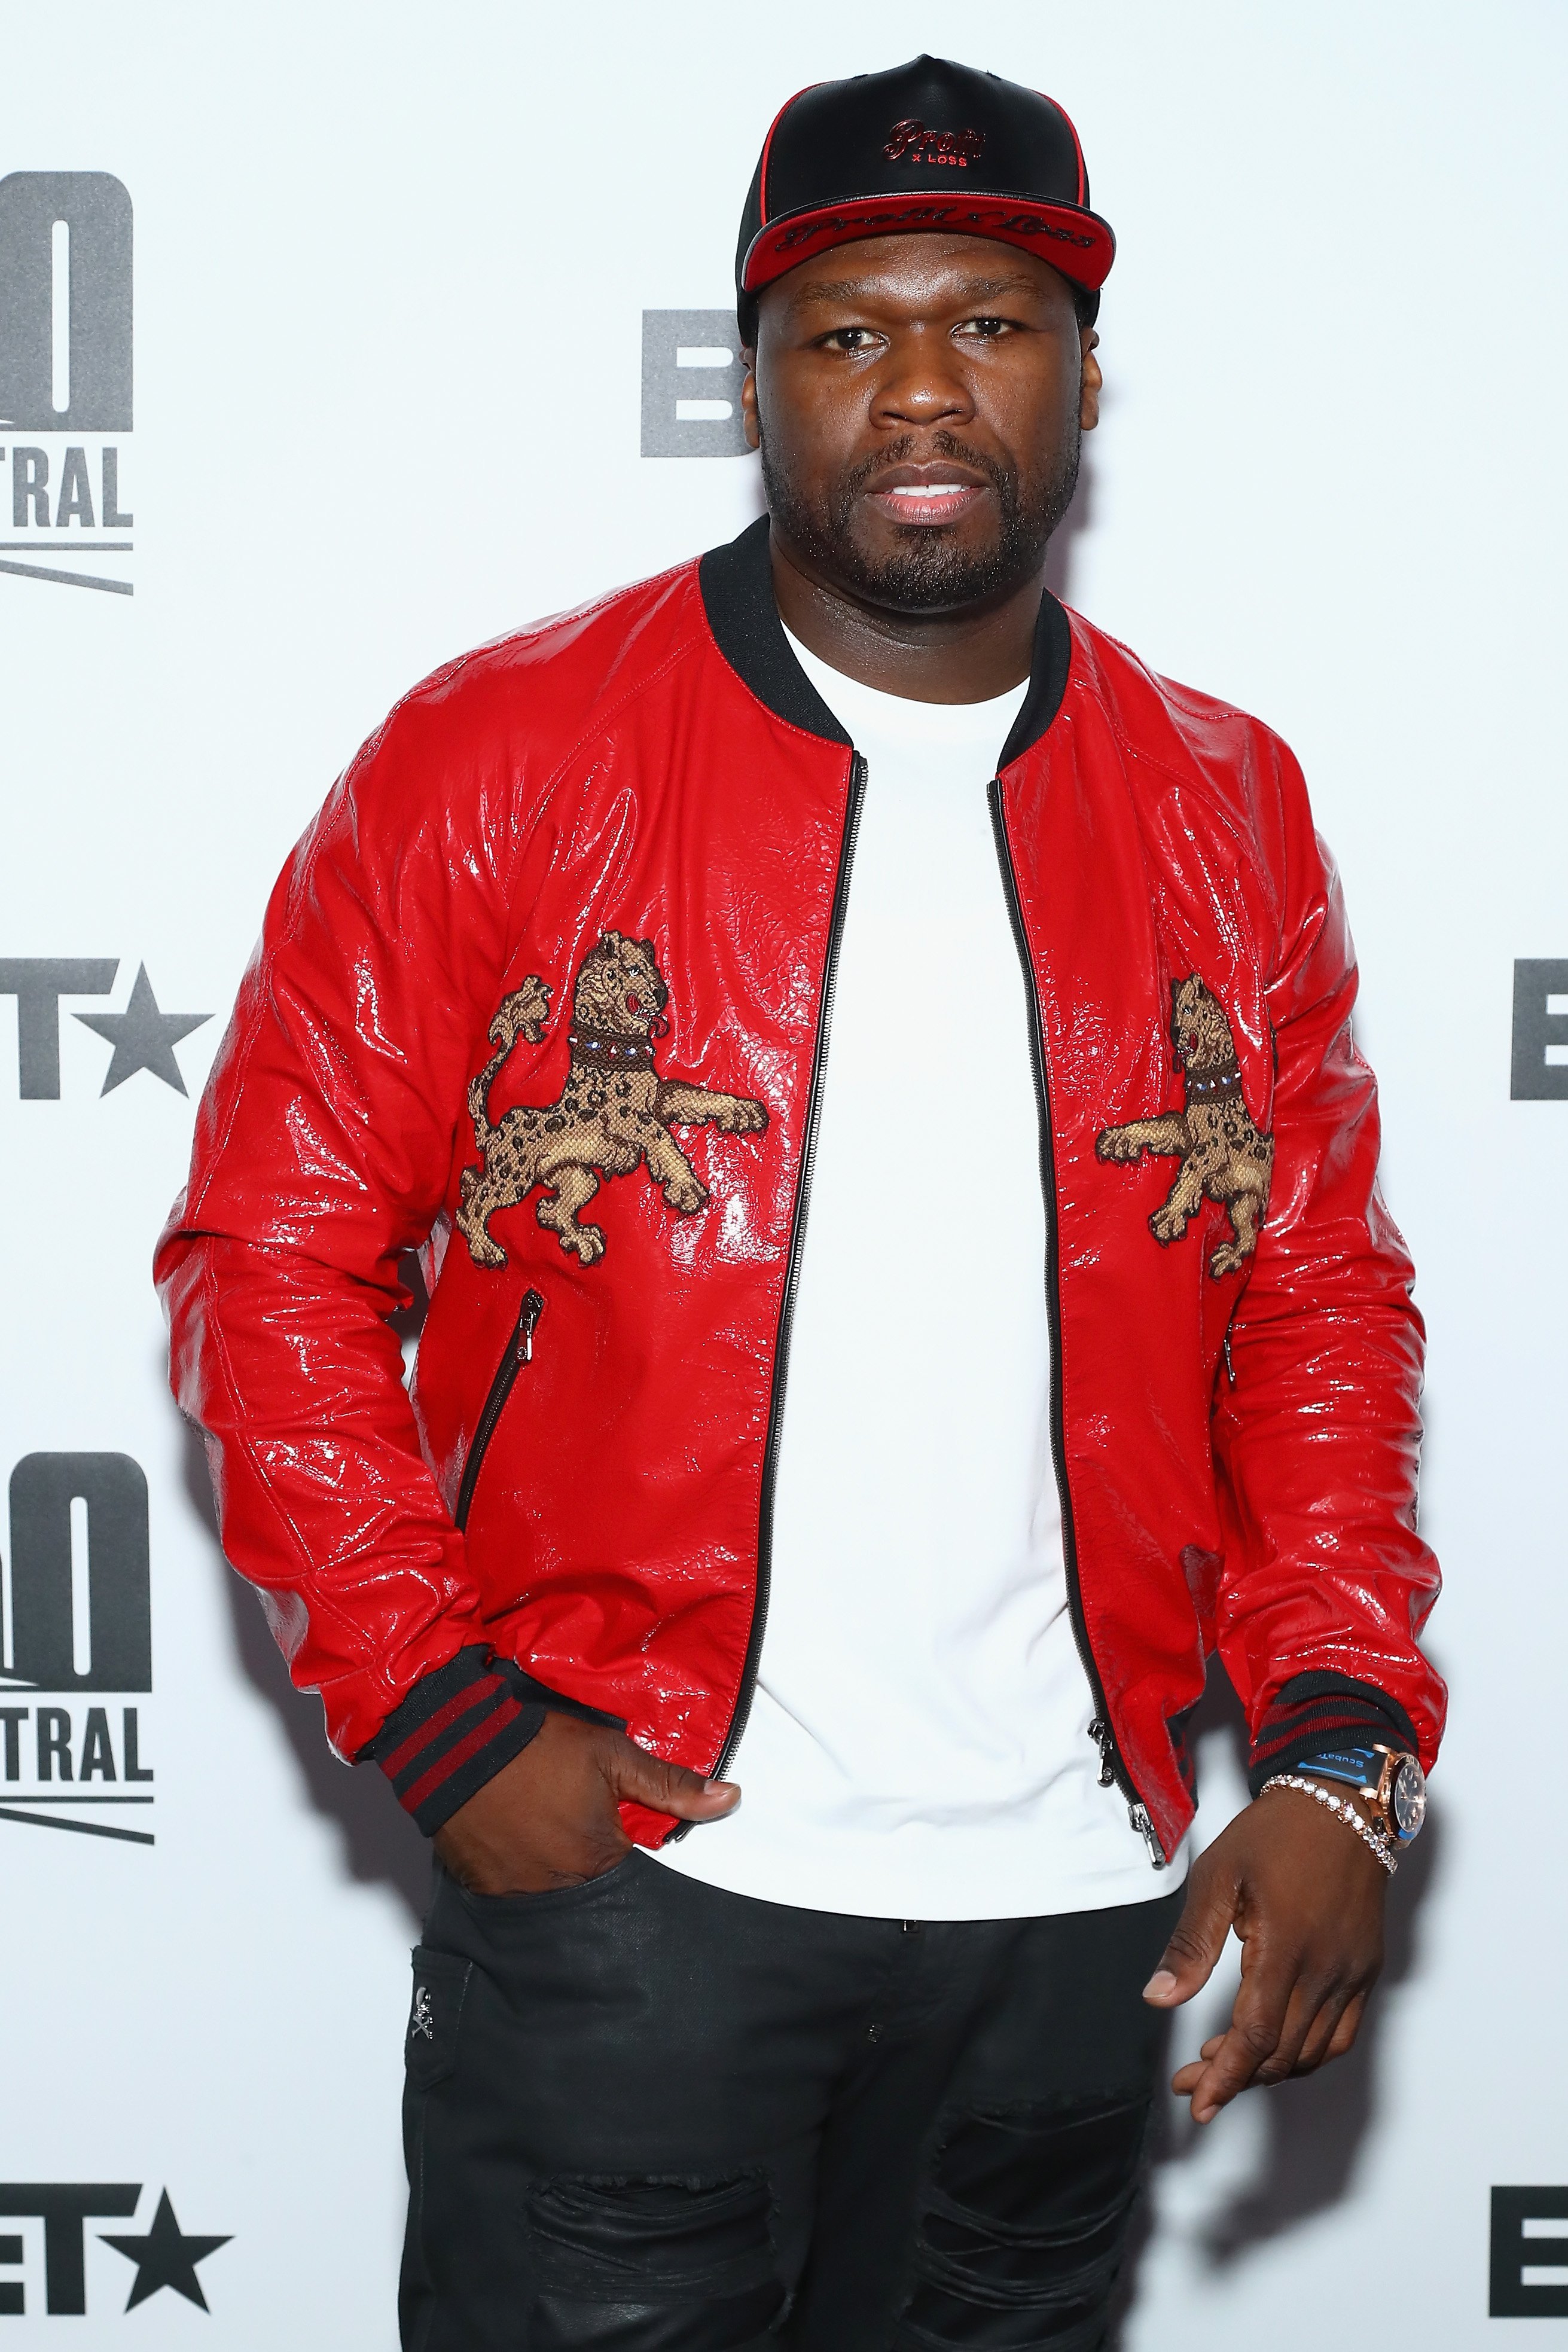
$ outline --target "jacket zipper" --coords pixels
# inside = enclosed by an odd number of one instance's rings
[[[994,839],[1011,925],[1024,980],[1031,1059],[1038,1122],[1040,1175],[1047,1229],[1046,1297],[1051,1350],[1050,1413],[1051,1450],[1059,1498],[1067,1587],[1073,1633],[1096,1712],[1089,1732],[1100,1752],[1100,1785],[1118,1786],[1127,1804],[1130,1824],[1147,1844],[1154,1869],[1164,1868],[1167,1860],[1150,1816],[1117,1747],[1103,1685],[1091,1648],[1083,1612],[1071,1498],[1065,1466],[1065,1449],[1057,1186],[1043,1031],[1016,870],[1005,824],[1001,778],[996,777],[986,789]]]
[[[453,1517],[458,1531],[465,1528],[481,1466],[501,1414],[521,1369],[531,1360],[533,1335],[544,1305],[541,1293],[531,1287],[524,1294],[514,1329],[506,1346],[480,1412],[462,1475]]]
[[[868,780],[867,761],[858,752],[852,755],[849,791],[830,919],[797,1193],[775,1350],[762,1486],[756,1598],[740,1690],[731,1724],[710,1777],[721,1778],[740,1744],[749,1718],[765,1632],[770,1597],[773,1510],[791,1334],[810,1198],[814,1160],[820,1118],[837,975],[851,872]],[[682,1822],[666,1843],[684,1835],[690,1825]]]

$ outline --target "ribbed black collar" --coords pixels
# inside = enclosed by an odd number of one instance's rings
[[[817,693],[796,659],[779,616],[772,579],[768,517],[763,516],[731,541],[704,554],[699,567],[700,585],[709,624],[721,653],[754,695],[769,709],[788,722],[835,743],[848,745],[850,739]],[[1054,720],[1065,693],[1071,655],[1070,628],[1063,608],[1047,589],[1042,595],[1028,689],[997,764],[1001,769],[1018,758],[1041,738]]]

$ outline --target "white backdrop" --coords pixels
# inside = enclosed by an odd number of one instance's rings
[[[1107,409],[1057,569],[1068,599],[1163,669],[1258,710],[1296,746],[1344,871],[1365,975],[1361,1033],[1384,1083],[1387,1192],[1416,1255],[1432,1336],[1425,1524],[1450,1578],[1433,1633],[1457,1701],[1429,1836],[1394,1888],[1394,1964],[1361,2053],[1316,2083],[1251,2098],[1195,2140],[1173,2116],[1126,2335],[1131,2352],[1342,2340],[1485,2344],[1489,2187],[1568,2182],[1560,1784],[1567,1099],[1510,1100],[1513,961],[1568,957],[1568,802],[1561,783],[1565,14],[1545,0],[1276,6],[974,0],[964,11],[797,0],[786,14],[286,0],[250,13],[159,1],[47,11],[3,0],[0,173],[111,173],[135,206],[135,426],[1,425],[0,652],[0,960],[116,959],[110,992],[61,1002],[58,1097],[24,1088],[11,1003],[0,1003],[0,1171],[8,1255],[0,1475],[36,1453],[128,1454],[150,1488],[153,1690],[17,1690],[16,1780],[0,1777],[0,2205],[34,2183],[136,2187],[135,2219],[89,2218],[79,2317],[59,2221],[51,2315],[41,2212],[0,2218],[0,2313],[20,2342],[184,2344],[389,2352],[401,2191],[395,2126],[407,1959],[427,1857],[383,1786],[327,1759],[314,1704],[291,1696],[254,1603],[218,1560],[200,1463],[167,1400],[148,1255],[187,1155],[192,1112],[275,872],[335,773],[397,694],[450,653],[730,536],[758,507],[752,460],[639,455],[642,311],[725,307],[739,204],[771,113],[800,84],[937,49],[1052,90],[1073,113],[1121,251],[1101,316]],[[76,445],[100,507],[103,447],[119,450],[120,553],[60,552],[106,525],[11,520],[15,446],[48,453],[54,499]],[[200,2262],[210,2317],[168,2286],[124,2315],[134,2272],[102,2233],[148,2235],[164,2188],[185,2234],[229,2238]],[[39,1779],[36,1715],[58,1703],[82,1767],[101,1704],[118,1780]],[[1239,1801],[1230,1713],[1215,1698],[1204,1747],[1205,1833]],[[114,1041],[174,1053],[190,1097],[145,1066],[100,1094]],[[141,964],[163,1013],[213,1015],[182,1041],[126,1014]],[[131,585],[131,595],[32,576],[60,568]],[[124,1779],[127,1706],[151,1783]],[[1181,2023],[1179,2055],[1207,2030],[1215,2000]]]

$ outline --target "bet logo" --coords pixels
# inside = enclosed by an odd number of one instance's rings
[[[742,417],[740,392],[744,376],[735,310],[643,310],[642,319],[641,455],[645,457],[721,457],[749,455]]]
[[[0,2221],[20,2221],[28,2225],[25,2234],[0,2229],[0,2315],[22,2316],[41,2307],[48,2315],[84,2315],[88,2309],[87,2221],[134,2217],[142,2193],[141,2184],[0,2183]],[[182,2230],[166,2188],[162,2190],[149,2227],[140,2234],[96,2232],[95,2237],[136,2266],[125,2308],[128,2312],[166,2287],[205,2311],[209,2309],[196,2267],[230,2241],[230,2235],[195,2235]]]
[[[1512,1099],[1568,1099],[1568,961],[1523,959],[1515,961],[1510,1094]]]
[[[60,1000],[67,996],[105,997],[112,993],[120,966],[118,958],[0,958],[0,995],[16,998],[18,1093],[22,1100],[60,1099]],[[143,1070],[182,1096],[188,1092],[173,1048],[184,1038],[213,1018],[209,1013],[165,1013],[159,1005],[144,964],[141,964],[123,1013],[76,1013],[72,1017],[107,1041],[113,1049],[100,1091],[105,1096]]]
[[[1491,2193],[1489,2315],[1568,2318],[1568,2188],[1558,2186],[1493,2186]]]

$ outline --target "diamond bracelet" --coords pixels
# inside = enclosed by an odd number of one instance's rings
[[[1274,1787],[1295,1789],[1310,1796],[1346,1822],[1362,1839],[1390,1875],[1394,1874],[1398,1864],[1384,1841],[1367,1824],[1351,1801],[1333,1794],[1317,1783],[1294,1774],[1283,1773],[1273,1776],[1265,1782],[1262,1793]]]

